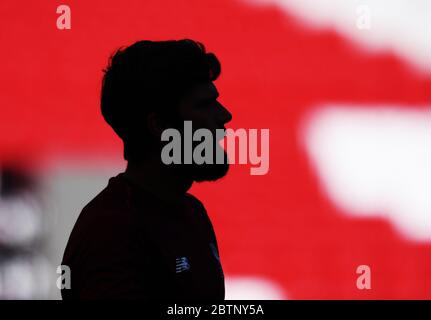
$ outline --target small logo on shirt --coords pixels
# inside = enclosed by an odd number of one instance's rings
[[[190,269],[190,264],[187,258],[185,257],[179,257],[181,258],[176,258],[176,273],[180,273],[186,271]]]

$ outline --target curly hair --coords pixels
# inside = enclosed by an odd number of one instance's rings
[[[210,82],[216,80],[220,74],[221,70],[220,62],[213,53],[207,53],[203,44],[189,39],[181,40],[159,41],[139,41],[127,47],[118,49],[110,58],[102,80],[101,101],[101,109],[104,119],[124,142],[124,158],[129,161],[132,154],[130,150],[134,140],[139,138],[140,148],[148,136],[145,131],[144,125],[146,117],[151,111],[159,115],[168,115],[173,113],[175,107],[183,96],[193,85],[203,82]]]

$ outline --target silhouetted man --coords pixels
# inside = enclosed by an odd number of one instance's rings
[[[104,118],[122,140],[124,144],[124,157],[128,163],[126,171],[110,179],[108,186],[83,209],[70,236],[64,255],[62,264],[71,267],[71,289],[62,289],[62,299],[224,299],[224,277],[219,258],[217,242],[210,220],[201,202],[187,192],[194,181],[218,180],[228,172],[227,156],[223,150],[224,163],[183,164],[165,164],[161,159],[161,152],[166,143],[160,138],[164,129],[173,128],[184,131],[184,121],[191,121],[194,130],[204,128],[213,133],[231,120],[231,114],[217,101],[218,93],[213,83],[220,75],[220,63],[214,54],[206,52],[202,44],[189,40],[175,41],[140,41],[124,49],[120,49],[112,56],[103,78],[101,98],[101,108]],[[221,147],[214,138],[214,151]]]

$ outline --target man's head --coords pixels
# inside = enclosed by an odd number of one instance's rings
[[[188,39],[176,41],[139,41],[128,47],[117,51],[111,58],[103,79],[101,99],[101,106],[103,117],[124,142],[124,156],[127,161],[139,163],[147,157],[156,154],[160,159],[160,152],[162,145],[160,137],[163,130],[169,128],[175,128],[182,131],[184,121],[192,121],[194,130],[202,128],[209,129],[212,133],[217,129],[223,129],[225,124],[231,120],[231,114],[217,101],[218,93],[213,83],[219,76],[221,69],[219,61],[214,54],[206,52],[204,46],[197,42]],[[215,180],[226,174],[228,168],[226,164],[176,165],[175,169],[191,177],[194,181]],[[214,148],[219,148],[219,143],[215,142]]]

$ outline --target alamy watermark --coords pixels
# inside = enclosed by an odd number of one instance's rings
[[[366,289],[367,290],[371,289],[371,268],[367,265],[359,265],[356,270],[356,272],[358,275],[356,283],[357,289],[362,290]]]
[[[367,5],[358,5],[356,8],[357,17],[356,21],[356,25],[357,29],[362,30],[370,30],[371,28],[371,10],[369,6]]]
[[[167,165],[174,164],[224,164],[226,160],[224,151],[228,154],[228,160],[229,164],[251,164],[250,175],[264,175],[268,173],[269,169],[269,129],[247,129],[242,128],[236,129],[217,129],[215,132],[215,138],[212,131],[202,128],[193,131],[192,121],[184,121],[184,138],[179,130],[173,128],[169,128],[163,131],[161,137],[162,141],[168,142],[163,148],[161,154],[161,159],[163,163]],[[214,155],[214,143],[220,142],[220,148],[215,148],[215,158]]]
[[[64,5],[59,5],[56,10],[56,13],[60,15],[57,18],[56,23],[57,29],[62,30],[70,30],[71,28],[71,11],[70,6],[62,4]]]
[[[61,290],[66,289],[71,289],[71,270],[69,266],[65,265],[61,265],[57,267],[56,273],[59,274],[56,283],[57,288]]]

